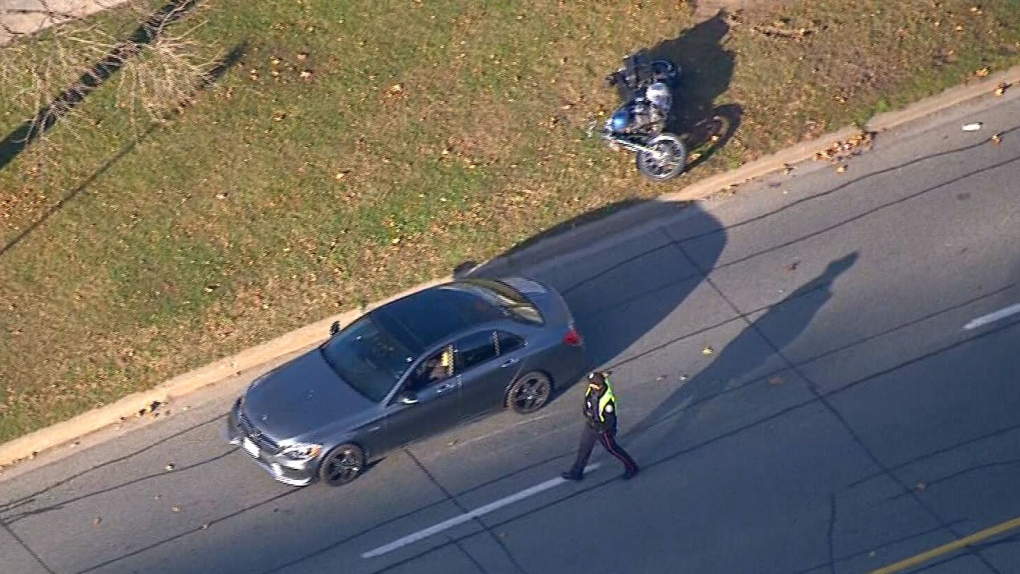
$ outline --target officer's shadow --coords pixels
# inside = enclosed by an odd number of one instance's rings
[[[786,380],[788,365],[779,353],[799,338],[818,312],[832,298],[834,281],[857,261],[858,254],[852,253],[830,263],[823,273],[808,282],[771,307],[728,344],[705,369],[690,378],[625,435],[626,444],[634,443],[638,455],[660,460],[728,435],[767,419],[786,408],[794,395],[787,386],[797,384]]]

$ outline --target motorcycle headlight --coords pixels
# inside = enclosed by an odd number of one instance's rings
[[[290,459],[299,461],[304,460],[308,460],[316,457],[321,451],[323,445],[299,443],[287,446],[281,450],[280,455]]]
[[[612,129],[617,132],[622,132],[628,127],[629,121],[629,113],[624,110],[619,110],[611,116],[609,123]]]

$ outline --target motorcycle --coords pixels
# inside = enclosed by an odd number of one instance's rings
[[[604,124],[601,135],[611,149],[623,149],[635,153],[636,168],[648,179],[658,182],[663,182],[677,177],[686,168],[687,152],[686,147],[680,136],[664,131],[673,109],[673,88],[680,74],[680,68],[667,60],[645,61],[642,54],[636,53],[625,58],[623,67],[606,77],[606,86],[618,88],[623,103],[609,117]],[[595,128],[592,124],[589,133]]]

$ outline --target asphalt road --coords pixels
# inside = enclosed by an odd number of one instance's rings
[[[852,160],[844,173],[817,162],[679,211],[667,205],[646,225],[526,270],[565,292],[596,361],[612,366],[622,421],[621,441],[644,467],[637,479],[621,482],[617,462],[597,450],[598,467],[578,485],[555,479],[570,463],[580,428],[580,387],[571,388],[535,417],[501,414],[390,455],[349,487],[295,489],[274,483],[243,454],[220,441],[222,414],[252,373],[173,407],[171,413],[134,431],[108,431],[112,438],[95,446],[82,445],[0,476],[0,553],[3,572],[444,573],[861,573],[866,572],[1007,573],[1020,571],[1019,531],[1004,523],[1020,516],[1020,357],[1020,314],[1006,315],[1020,298],[1020,108],[1011,97],[973,104],[925,124],[880,136],[874,150]],[[976,532],[979,539],[959,551],[943,546]],[[914,570],[895,564],[934,549]],[[960,131],[971,120],[985,123],[977,133]],[[1003,131],[1001,145],[988,139]]]

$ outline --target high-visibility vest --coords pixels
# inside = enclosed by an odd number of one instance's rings
[[[605,422],[605,417],[606,407],[611,404],[614,405],[612,410],[615,410],[615,396],[609,383],[608,378],[605,378],[605,388],[599,400],[598,407],[598,415],[600,422]],[[591,394],[593,389],[590,384],[586,390],[586,398]]]

